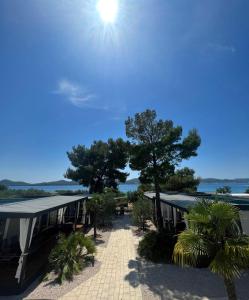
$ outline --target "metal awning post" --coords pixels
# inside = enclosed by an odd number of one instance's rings
[[[75,207],[74,218],[73,231],[76,231],[77,215],[78,202],[75,202]]]
[[[23,260],[22,265],[20,271],[19,280],[18,280],[20,285],[22,286],[23,285],[26,273],[27,256],[28,254],[29,245],[30,241],[31,231],[33,220],[33,218],[30,218],[29,224],[28,228],[26,241],[23,253]]]

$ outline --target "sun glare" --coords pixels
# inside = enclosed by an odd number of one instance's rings
[[[97,9],[99,13],[102,20],[106,23],[114,23],[116,19],[118,10],[118,0],[99,0],[97,4]]]

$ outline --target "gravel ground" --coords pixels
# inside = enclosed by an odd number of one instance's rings
[[[69,281],[65,281],[62,285],[60,285],[56,283],[55,284],[53,280],[42,282],[32,291],[26,296],[24,294],[24,299],[57,299],[62,296],[69,292],[80,284],[96,274],[100,269],[101,264],[99,263],[101,262],[96,261],[94,265],[94,267],[90,266],[89,266],[82,271],[80,275],[74,276],[74,277],[73,281],[67,282]]]

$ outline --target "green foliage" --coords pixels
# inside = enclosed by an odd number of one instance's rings
[[[163,231],[160,232],[152,231],[148,233],[147,233],[139,243],[138,248],[138,254],[142,257],[148,260],[155,262],[170,262],[171,260],[174,247],[176,241],[175,237]]]
[[[128,202],[133,203],[139,200],[143,195],[143,193],[139,191],[132,191],[127,192],[127,194]]]
[[[133,143],[130,147],[130,165],[131,169],[140,171],[140,176],[139,178],[142,183],[154,183],[156,194],[156,201],[157,223],[158,228],[162,229],[163,226],[159,195],[160,189],[160,184],[165,183],[168,176],[172,175],[176,166],[183,160],[197,155],[197,150],[201,142],[200,137],[195,129],[189,131],[189,135],[182,139],[182,126],[174,126],[173,121],[169,120],[157,120],[157,116],[155,110],[147,110],[143,112],[135,114],[134,118],[129,117],[125,122],[126,128],[126,136],[131,139]]]
[[[64,195],[68,196],[75,195],[79,195],[79,194],[81,195],[87,192],[83,190],[56,190],[56,193],[60,195]]]
[[[59,240],[57,244],[50,254],[49,259],[50,266],[57,276],[57,279],[60,284],[65,280],[72,280],[74,275],[79,273],[83,269],[86,257],[90,254],[94,254],[96,251],[95,246],[93,242],[90,238],[86,237],[80,232],[71,233],[68,237],[61,235]]]
[[[116,207],[115,193],[108,191],[106,193],[98,194],[93,194],[93,195],[87,202],[87,210],[91,212],[93,216],[94,222],[94,238],[96,238],[97,234],[96,230],[98,226],[103,226],[107,225],[107,222],[110,222],[111,217],[114,215]]]
[[[3,191],[9,190],[8,189],[8,187],[6,185],[2,184],[0,184],[0,192]]]
[[[230,194],[231,192],[231,187],[229,186],[223,186],[225,187],[221,187],[216,189],[216,193],[223,194]]]
[[[161,185],[162,192],[164,190],[168,191],[189,192],[196,192],[199,184],[200,183],[200,179],[194,177],[195,171],[186,167],[184,168],[176,171],[174,175],[170,176],[165,184]]]
[[[138,191],[143,193],[149,191],[155,191],[154,185],[152,184],[140,184],[137,189]]]
[[[116,140],[110,139],[106,142],[100,141],[95,141],[90,148],[80,145],[73,147],[72,151],[67,153],[69,159],[73,167],[68,169],[65,175],[65,177],[78,182],[84,186],[89,188],[89,193],[102,193],[105,187],[117,189],[118,182],[125,182],[128,175],[127,173],[120,171],[125,168],[128,160],[128,144],[120,138]]]
[[[104,192],[105,194],[109,193],[111,196],[116,198],[117,197],[125,197],[126,195],[126,193],[122,192],[117,189],[106,187],[104,188]]]
[[[150,200],[144,198],[140,195],[137,201],[133,203],[132,217],[134,224],[139,227],[145,230],[146,221],[149,220],[151,220],[153,216],[152,213],[152,205]]]
[[[245,193],[249,194],[249,189],[248,187],[245,191]]]
[[[27,198],[36,198],[40,197],[51,196],[51,193],[47,192],[43,190],[31,189],[23,190],[8,189],[4,190],[0,190],[0,200],[2,197],[2,199]]]
[[[243,235],[240,226],[238,225],[239,219],[238,209],[227,203],[217,201],[213,202],[206,200],[202,200],[193,207],[188,215],[189,229],[181,233],[175,246],[173,256],[175,262],[183,266],[188,265],[196,266],[200,260],[200,258],[205,258],[211,271],[219,275],[224,278],[226,285],[228,281],[232,282],[233,278],[239,276],[242,269],[248,266],[249,260],[249,237]],[[228,291],[229,299],[235,299],[230,297],[231,291]]]

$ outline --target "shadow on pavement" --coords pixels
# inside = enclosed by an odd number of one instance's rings
[[[211,273],[208,269],[186,268],[181,268],[175,265],[167,264],[156,264],[142,260],[138,258],[135,260],[129,260],[128,267],[132,270],[126,275],[125,279],[129,282],[132,287],[137,287],[140,282],[143,293],[144,299],[181,300],[190,300],[227,299],[224,285],[221,278]],[[236,281],[236,285],[238,296],[240,300],[249,300],[249,272],[244,272],[241,278]]]

